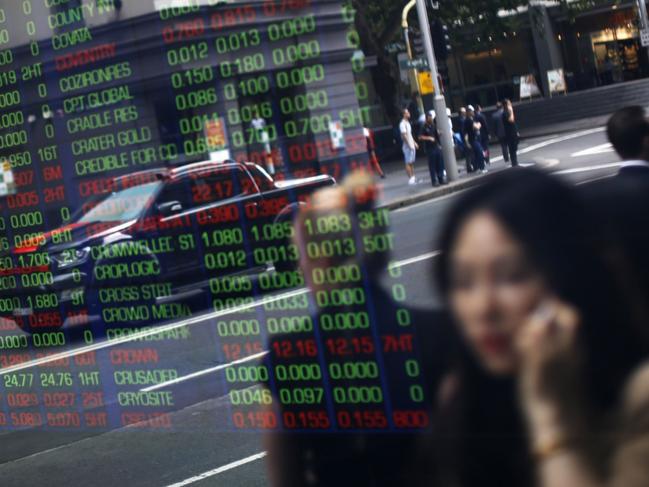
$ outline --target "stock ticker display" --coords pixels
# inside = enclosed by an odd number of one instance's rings
[[[352,217],[341,213],[306,219],[302,233],[308,244],[297,245],[292,217],[318,191],[368,163],[364,126],[373,124],[372,87],[349,2],[315,0],[265,0],[256,2],[125,0],[8,0],[0,2],[0,399],[0,428],[103,429],[132,425],[162,429],[174,427],[169,413],[204,397],[227,397],[229,414],[219,422],[226,428],[324,431],[417,429],[427,427],[425,383],[410,310],[401,305],[408,296],[398,267],[389,267],[389,285],[383,292],[356,255],[389,252],[393,245],[388,211],[367,209]]]

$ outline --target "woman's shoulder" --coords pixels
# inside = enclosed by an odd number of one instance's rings
[[[638,367],[632,374],[624,387],[622,407],[624,417],[629,418],[634,418],[640,415],[645,418],[649,418],[649,359]]]
[[[611,481],[608,483],[613,487],[637,487],[649,485],[649,465],[646,460],[649,456],[649,362],[646,362],[635,370],[625,385],[622,408],[622,421],[620,434],[617,438],[617,446],[613,460]]]

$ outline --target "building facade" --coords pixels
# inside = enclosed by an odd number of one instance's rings
[[[502,98],[520,99],[520,77],[533,75],[540,90],[540,96],[550,96],[547,71],[563,69],[567,93],[637,79],[649,76],[649,64],[646,48],[641,47],[638,9],[634,2],[615,3],[611,2],[571,15],[558,5],[535,5],[513,14],[518,29],[485,39],[469,29],[459,29],[454,33],[456,44],[477,46],[472,48],[455,47],[447,61],[448,73],[447,94],[454,109],[469,103],[490,106]]]
[[[10,111],[17,119],[16,126],[4,127],[1,136],[19,138],[0,145],[0,158],[18,168],[17,158],[55,163],[64,176],[65,206],[75,210],[88,195],[79,190],[83,182],[105,179],[152,167],[181,165],[198,161],[231,159],[257,162],[279,178],[294,178],[326,173],[341,179],[349,170],[368,164],[364,128],[371,116],[374,91],[367,74],[368,61],[361,50],[354,24],[355,12],[339,0],[314,0],[233,2],[218,0],[23,0],[0,5],[0,65],[2,69],[0,112]],[[53,156],[38,156],[46,148]],[[47,211],[59,211],[53,204]]]

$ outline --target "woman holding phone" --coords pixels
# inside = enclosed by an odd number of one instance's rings
[[[604,250],[598,248],[597,231],[575,192],[550,175],[527,169],[517,169],[490,177],[484,185],[464,194],[451,211],[441,238],[441,255],[436,268],[436,281],[453,316],[458,339],[457,358],[441,389],[439,427],[436,435],[440,486],[524,486],[561,487],[639,486],[649,484],[649,369],[643,361],[647,359],[646,321],[638,322],[615,283],[620,277],[608,270]]]

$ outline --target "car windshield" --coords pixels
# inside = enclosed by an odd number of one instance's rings
[[[88,205],[93,207],[76,222],[82,224],[86,223],[105,222],[123,222],[136,219],[149,207],[158,189],[162,183],[160,181],[134,186],[129,188],[99,196],[95,202],[91,201]]]

